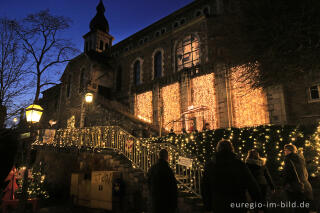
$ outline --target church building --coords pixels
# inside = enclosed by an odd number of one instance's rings
[[[230,68],[221,61],[222,52],[219,46],[215,25],[224,14],[225,7],[221,0],[197,0],[114,45],[112,35],[105,15],[105,7],[101,0],[96,9],[97,13],[90,23],[90,31],[83,36],[84,42],[84,51],[69,62],[62,76],[60,84],[43,92],[43,103],[45,110],[43,124],[51,120],[57,120],[58,128],[114,125],[119,126],[131,133],[142,129],[158,135],[172,129],[179,134],[184,129],[188,130],[193,129],[202,130],[205,124],[209,125],[211,129],[235,127],[242,127],[272,124],[282,125],[289,124],[314,124],[320,120],[320,77],[298,83],[294,86],[281,85],[263,90],[259,89],[252,90],[249,85],[239,79],[242,70],[241,66]],[[84,99],[86,93],[93,93],[93,103],[86,103]]]

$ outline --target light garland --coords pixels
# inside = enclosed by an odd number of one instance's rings
[[[193,106],[197,107],[204,106],[208,108],[208,110],[207,111],[195,113],[197,118],[196,123],[196,125],[197,129],[201,131],[203,129],[202,114],[203,112],[204,121],[209,124],[211,129],[216,129],[217,127],[216,105],[216,98],[214,84],[214,75],[213,73],[201,76],[192,79],[193,101]]]
[[[251,89],[249,84],[242,76],[245,69],[241,67],[237,67],[232,69],[232,73],[230,79],[232,91],[233,118],[234,126],[239,127],[252,126],[256,126],[270,123],[267,108],[266,96],[262,89],[254,89],[256,90]]]
[[[152,91],[147,91],[149,92],[142,93],[137,95],[135,106],[135,115],[142,120],[143,120],[149,123],[152,123],[152,111],[153,113],[152,106]]]
[[[180,98],[179,83],[175,83],[161,88],[161,95],[163,102],[163,125],[162,125],[166,130],[170,130],[171,126],[172,125],[168,125],[170,121],[171,122],[174,121],[180,118],[181,114],[180,105]]]

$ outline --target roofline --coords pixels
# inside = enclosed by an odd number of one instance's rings
[[[111,47],[114,48],[118,46],[120,46],[128,41],[132,39],[140,34],[142,34],[150,29],[151,29],[156,25],[171,19],[173,15],[174,16],[179,14],[183,11],[193,7],[193,6],[198,4],[198,1],[193,1],[187,5],[168,15],[153,23],[146,27],[141,30],[137,31],[137,32],[121,41]]]

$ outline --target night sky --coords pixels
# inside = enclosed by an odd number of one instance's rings
[[[109,23],[110,29],[110,33],[115,39],[114,44],[124,39],[164,17],[192,2],[194,0],[103,0],[106,10],[105,15]],[[89,32],[89,23],[96,13],[96,7],[100,0],[52,0],[48,1],[40,0],[0,0],[0,16],[16,19],[20,19],[28,14],[37,12],[42,10],[49,9],[52,14],[69,17],[73,22],[72,27],[67,31],[65,33],[65,37],[71,39],[78,49],[83,50],[83,41],[82,36],[88,32]]]

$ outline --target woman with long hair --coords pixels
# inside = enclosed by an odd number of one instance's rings
[[[275,190],[275,187],[272,179],[267,167],[266,166],[266,160],[265,158],[261,158],[258,151],[254,149],[253,149],[249,151],[245,162],[247,166],[248,167],[258,183],[259,184],[263,200],[266,200],[266,196],[268,187],[269,186],[271,190]]]

